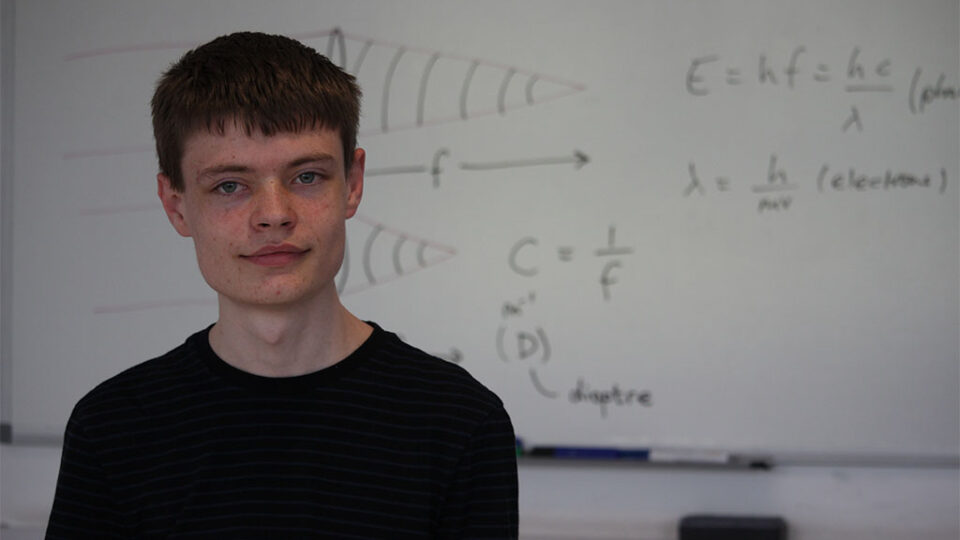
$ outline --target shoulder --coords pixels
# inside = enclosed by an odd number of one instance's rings
[[[108,416],[115,416],[131,408],[141,409],[161,395],[178,392],[198,376],[199,354],[193,342],[201,336],[205,336],[206,329],[189,337],[185,342],[164,354],[135,365],[107,379],[96,386],[81,398],[73,409],[72,420],[92,419]]]
[[[503,403],[497,395],[471,375],[468,371],[459,365],[439,358],[403,341],[398,335],[375,326],[375,330],[369,347],[362,375],[370,376],[403,393],[417,396],[428,401],[475,408],[489,413],[492,409],[503,409]]]

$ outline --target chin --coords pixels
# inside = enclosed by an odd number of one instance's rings
[[[288,287],[272,285],[267,285],[255,291],[237,292],[232,293],[225,291],[219,295],[229,298],[236,304],[261,307],[275,307],[279,308],[293,306],[319,300],[324,297],[324,292],[326,288],[318,286],[304,287]],[[335,287],[331,282],[330,288]]]

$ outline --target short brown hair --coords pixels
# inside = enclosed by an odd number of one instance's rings
[[[240,32],[217,38],[188,52],[159,78],[151,104],[153,126],[160,171],[169,177],[174,190],[181,191],[185,188],[181,165],[186,138],[198,130],[223,133],[227,122],[235,122],[250,134],[257,132],[267,135],[316,129],[330,129],[338,131],[342,142],[345,168],[351,167],[359,119],[361,92],[353,76],[345,72],[315,50],[291,38],[252,32]]]

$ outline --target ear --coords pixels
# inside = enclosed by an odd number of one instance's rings
[[[191,237],[190,230],[185,214],[183,193],[174,189],[171,180],[167,175],[161,173],[157,175],[158,191],[158,195],[161,200],[164,210],[170,222],[178,233],[185,237]]]
[[[346,176],[347,197],[346,202],[346,217],[349,219],[355,215],[362,198],[365,166],[365,150],[358,148],[354,152],[353,160]]]

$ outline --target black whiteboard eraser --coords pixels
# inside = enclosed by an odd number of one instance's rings
[[[758,517],[736,516],[706,515],[691,515],[681,519],[679,526],[679,540],[787,540],[787,522],[781,517]]]

